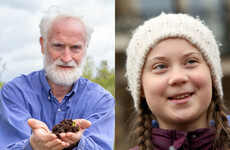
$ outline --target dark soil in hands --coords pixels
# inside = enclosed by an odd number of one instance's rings
[[[61,139],[60,134],[61,133],[74,132],[78,132],[80,129],[78,125],[76,125],[76,123],[71,119],[63,119],[60,123],[54,126],[53,125],[52,132],[52,133],[56,134],[59,139]]]
[[[63,119],[60,123],[54,126],[53,125],[52,132],[53,133],[60,139],[61,139],[60,133],[74,132],[78,132],[80,129],[81,128],[77,125],[76,124],[72,119]],[[76,145],[77,147],[77,144],[73,144],[63,150],[72,150]]]

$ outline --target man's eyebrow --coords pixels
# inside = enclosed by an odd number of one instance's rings
[[[73,44],[72,45],[82,46],[84,44],[80,43],[75,43]]]
[[[63,43],[61,42],[54,41],[50,43],[53,45],[58,44],[62,44],[63,46]]]
[[[72,45],[69,46],[71,47],[75,47],[76,46],[82,48],[83,46],[83,44],[81,43],[76,43]]]

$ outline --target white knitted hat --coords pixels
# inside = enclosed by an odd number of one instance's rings
[[[145,23],[137,28],[134,32],[126,51],[127,56],[126,69],[126,77],[128,81],[128,90],[130,91],[133,98],[136,110],[138,108],[138,104],[141,98],[141,78],[142,70],[145,60],[150,49],[154,47],[158,42],[164,39],[171,37],[175,37],[184,38],[199,49],[206,61],[210,68],[212,77],[213,87],[218,91],[218,95],[222,100],[223,94],[221,79],[223,75],[222,74],[220,55],[217,43],[211,31],[205,26],[203,22],[190,16],[186,14],[168,14],[162,13],[162,14],[145,22]]]

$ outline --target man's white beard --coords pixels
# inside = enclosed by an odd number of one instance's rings
[[[85,57],[84,56],[82,60],[78,65],[72,60],[71,62],[67,63],[65,63],[59,58],[53,62],[52,63],[52,59],[48,53],[46,49],[45,51],[45,54],[43,60],[44,64],[44,68],[46,73],[45,75],[56,84],[58,85],[65,86],[70,86],[72,85],[81,77],[84,64]],[[63,69],[59,67],[58,66],[58,65],[72,67],[71,69]]]

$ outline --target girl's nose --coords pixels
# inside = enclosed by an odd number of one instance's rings
[[[168,80],[169,85],[173,86],[177,86],[187,83],[189,79],[186,72],[181,69],[182,70],[176,69],[178,70],[174,70],[170,75],[169,82]]]
[[[61,59],[64,63],[68,63],[68,62],[72,61],[72,59],[69,47],[66,47],[62,55],[61,54]]]

